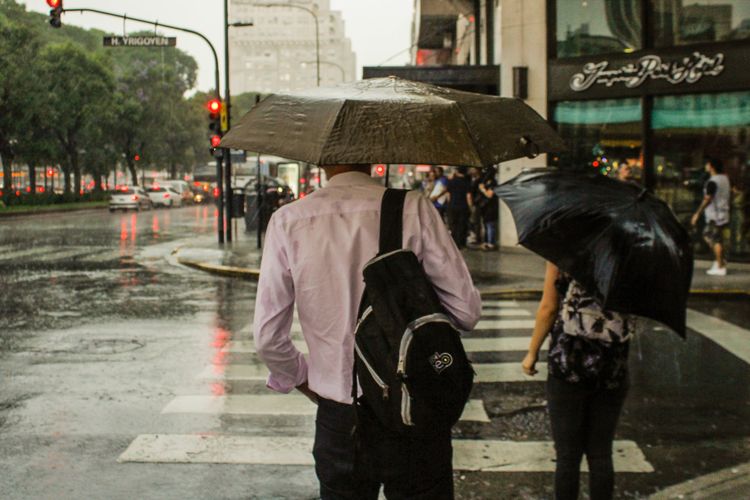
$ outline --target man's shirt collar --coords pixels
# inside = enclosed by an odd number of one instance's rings
[[[364,185],[381,184],[378,180],[364,173],[353,171],[351,172],[346,172],[335,175],[329,180],[327,185],[333,187],[353,185]]]

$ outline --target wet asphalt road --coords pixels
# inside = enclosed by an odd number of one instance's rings
[[[261,418],[233,415],[161,414],[166,404],[179,395],[266,394],[262,382],[217,382],[195,377],[207,364],[247,362],[253,355],[234,354],[228,360],[218,348],[231,338],[247,340],[255,289],[253,283],[208,275],[176,264],[172,252],[182,245],[215,242],[214,207],[199,206],[128,214],[93,211],[0,220],[0,490],[4,498],[315,498],[315,476],[310,467],[209,464],[159,464],[117,463],[117,459],[138,435],[147,433],[260,435],[269,427],[287,435],[301,435],[301,420],[286,416]],[[655,469],[653,473],[618,473],[616,497],[640,498],[666,486],[750,460],[750,366],[712,341],[690,331],[687,341],[647,324],[644,333],[633,342],[631,353],[632,385],[616,438],[634,440]],[[478,384],[472,397],[482,399],[491,423],[460,422],[454,437],[522,441],[550,440],[542,382]],[[458,498],[550,498],[552,474],[535,472],[502,473],[464,472],[455,474]],[[743,301],[691,301],[691,308],[746,328],[750,312]],[[521,362],[521,352],[475,353],[475,362]],[[536,304],[524,301],[519,305],[531,312]]]

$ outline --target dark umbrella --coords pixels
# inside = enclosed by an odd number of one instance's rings
[[[482,167],[515,158],[564,149],[562,140],[540,115],[520,100],[459,91],[390,77],[365,80],[290,94],[278,94],[267,97],[242,118],[223,138],[221,146],[266,153],[319,165],[384,163],[435,164],[460,165]]]
[[[681,336],[685,336],[686,306],[693,269],[693,261],[689,235],[666,204],[640,186],[599,175],[576,174],[545,169],[525,172],[498,187],[496,192],[509,206],[516,224],[520,244],[540,255],[568,273],[594,295],[604,309],[652,318],[670,327]]]

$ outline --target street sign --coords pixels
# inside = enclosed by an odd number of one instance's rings
[[[220,114],[220,122],[222,134],[228,131],[228,117],[227,108],[224,100],[222,103]]]
[[[103,39],[103,46],[108,47],[172,47],[176,46],[176,37],[148,36],[105,36]]]

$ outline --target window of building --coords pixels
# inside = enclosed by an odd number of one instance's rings
[[[671,206],[680,220],[689,225],[690,218],[702,199],[705,176],[704,166],[706,157],[718,158],[723,164],[732,186],[730,225],[725,236],[730,254],[745,254],[750,252],[749,234],[747,225],[750,215],[747,194],[750,184],[750,92],[725,93],[654,97],[652,124],[654,132],[654,164],[657,194]],[[707,251],[698,237],[695,251]]]
[[[682,2],[652,0],[654,24],[654,40],[657,47],[743,39],[750,38],[750,0],[693,0]]]
[[[551,162],[561,168],[596,171],[609,175],[617,175],[622,165],[627,164],[630,168],[632,177],[636,180],[640,179],[642,170],[641,151],[642,144],[641,131],[642,112],[640,100],[635,98],[589,101],[567,101],[556,103],[553,114],[558,131],[568,146],[568,150],[556,157],[551,158]]]
[[[557,57],[571,57],[604,53],[629,52],[641,48],[641,18],[642,0],[556,0],[556,27]]]

